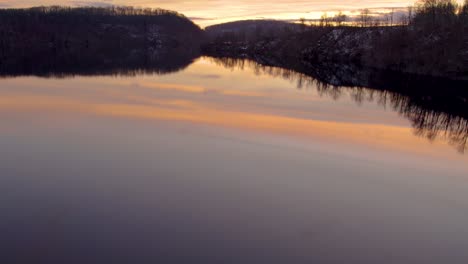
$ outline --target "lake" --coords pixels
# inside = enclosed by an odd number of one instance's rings
[[[58,74],[45,77],[12,75],[0,78],[0,246],[3,263],[406,263],[468,263],[468,157],[465,153],[468,134],[467,119],[441,110],[444,104],[429,106],[411,99],[397,93],[367,88],[329,86],[299,73],[245,61],[235,63],[202,56],[188,66],[169,72],[134,71],[130,74]]]

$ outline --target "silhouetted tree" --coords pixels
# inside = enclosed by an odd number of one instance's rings
[[[328,26],[328,22],[329,20],[328,15],[325,11],[325,14],[324,12],[320,18],[320,23],[318,24],[322,27],[324,27]]]
[[[412,21],[414,25],[426,30],[444,30],[452,28],[456,22],[457,18],[457,3],[452,0],[420,0],[418,4],[418,8],[414,18]]]
[[[410,24],[413,19],[413,15],[414,11],[413,10],[413,6],[408,6],[407,9],[408,24],[409,22]]]
[[[360,18],[360,23],[361,27],[365,27],[370,26],[371,19],[370,10],[368,9],[363,9],[360,14],[359,20]]]
[[[464,4],[461,6],[460,10],[459,15],[461,22],[464,27],[468,27],[468,0],[465,0]]]
[[[346,23],[347,17],[347,16],[340,11],[340,12],[333,17],[333,21],[337,26],[341,26],[345,21]]]
[[[394,8],[391,8],[391,10],[389,14],[390,20],[390,26],[393,26],[394,24]]]
[[[300,20],[301,27],[303,31],[306,29],[306,19],[303,17],[301,17]]]

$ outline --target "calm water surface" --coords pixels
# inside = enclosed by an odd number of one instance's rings
[[[412,263],[468,263],[468,156],[462,153],[466,145],[445,130],[439,133],[417,128],[421,121],[393,108],[383,94],[361,89],[341,88],[326,91],[312,82],[297,90],[298,79],[285,73],[268,74],[251,64],[240,67],[227,68],[210,58],[200,58],[183,71],[164,75],[151,75],[56,78],[21,77],[0,79],[0,257],[3,263]]]

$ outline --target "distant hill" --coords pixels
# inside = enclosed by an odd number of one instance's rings
[[[238,21],[225,23],[211,26],[206,28],[205,30],[209,38],[213,39],[218,37],[226,39],[225,38],[231,35],[235,39],[243,38],[245,40],[251,40],[257,38],[261,36],[277,36],[286,33],[298,32],[302,30],[303,26],[299,24],[286,22],[287,21],[273,20],[244,20],[242,21]]]

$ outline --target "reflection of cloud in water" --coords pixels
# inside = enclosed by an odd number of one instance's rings
[[[173,90],[185,92],[196,93],[202,93],[206,91],[205,87],[200,86],[184,85],[180,84],[164,83],[138,82],[139,83],[135,83],[135,86],[146,88],[154,89],[169,90]]]
[[[42,111],[47,111],[67,115],[67,112],[135,119],[161,120],[193,123],[271,133],[278,135],[287,135],[306,139],[308,138],[327,142],[364,145],[371,148],[381,148],[416,153],[423,153],[434,147],[414,139],[408,128],[404,127],[388,125],[315,120],[295,117],[281,116],[273,114],[265,114],[246,111],[233,111],[224,108],[222,104],[208,104],[194,100],[185,100],[154,98],[148,98],[143,96],[135,95],[130,92],[118,95],[129,102],[97,102],[89,99],[58,96],[19,95],[7,96],[0,98],[0,108],[1,112],[10,111],[16,111],[20,112],[29,111],[38,113]]]
[[[242,90],[234,90],[230,89],[228,90],[220,88],[207,88],[202,86],[196,85],[190,85],[170,83],[156,83],[147,81],[149,82],[137,82],[133,83],[133,86],[143,88],[154,89],[158,90],[175,91],[189,93],[212,93],[229,96],[250,97],[261,97],[266,95],[262,93],[254,91]]]
[[[216,74],[199,74],[198,76],[203,78],[210,79],[217,79],[221,78],[221,76]]]

